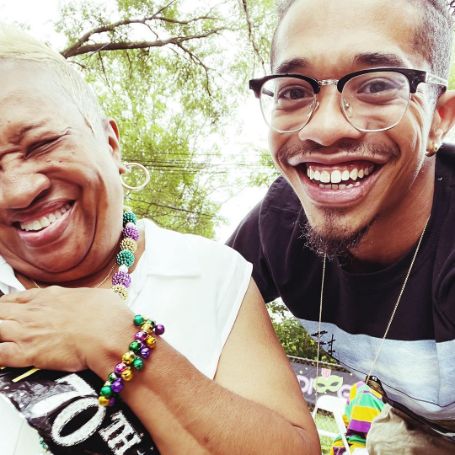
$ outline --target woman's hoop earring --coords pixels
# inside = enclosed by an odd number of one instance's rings
[[[124,181],[121,176],[121,181],[122,185],[126,190],[133,191],[140,191],[145,188],[150,181],[150,173],[148,169],[140,163],[134,162],[123,162],[126,169],[126,174],[130,173],[133,168],[137,168],[143,172],[144,176],[142,183],[134,186],[128,184]]]

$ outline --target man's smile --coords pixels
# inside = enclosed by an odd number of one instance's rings
[[[376,167],[367,163],[355,164],[347,164],[342,166],[338,166],[334,168],[324,167],[317,163],[307,163],[306,168],[306,173],[308,178],[315,183],[319,182],[320,188],[342,189],[360,184],[360,180],[371,174]]]
[[[303,191],[316,206],[324,206],[328,208],[346,208],[357,204],[369,194],[382,172],[381,171],[384,167],[382,164],[364,160],[349,161],[332,164],[327,164],[319,162],[303,162],[292,164],[292,158],[288,163],[295,171]]]

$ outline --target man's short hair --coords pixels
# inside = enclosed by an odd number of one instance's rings
[[[452,50],[453,34],[453,19],[452,15],[455,5],[455,1],[439,0],[408,0],[412,4],[419,13],[421,18],[421,23],[416,29],[414,40],[414,48],[429,64],[432,72],[441,77],[447,78],[449,74]],[[278,6],[278,21],[272,41],[271,52],[271,63],[273,68],[275,57],[275,51],[277,32],[282,20],[290,8],[297,0],[282,0]]]
[[[101,120],[104,115],[96,97],[91,89],[81,76],[62,55],[56,52],[42,42],[12,25],[0,23],[0,65],[2,61],[29,62],[36,64],[49,71],[49,76],[63,92],[75,105],[81,113],[92,129],[95,132],[101,124]]]

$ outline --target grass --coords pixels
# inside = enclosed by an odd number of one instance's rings
[[[321,429],[327,430],[328,431],[337,432],[337,426],[333,417],[318,412],[316,418],[316,426]],[[322,455],[329,455],[330,449],[332,442],[332,438],[321,436],[321,441]]]

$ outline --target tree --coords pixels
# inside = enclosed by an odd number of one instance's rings
[[[139,161],[151,169],[152,183],[140,194],[131,194],[129,202],[139,215],[153,218],[160,224],[180,231],[212,236],[217,219],[216,214],[218,207],[211,197],[212,193],[224,185],[229,185],[227,174],[231,167],[223,166],[220,156],[220,139],[215,136],[245,92],[246,82],[252,64],[248,42],[252,30],[247,31],[241,6],[236,0],[225,0],[211,7],[205,2],[190,2],[186,0],[117,0],[103,7],[93,1],[82,3],[67,3],[62,9],[56,29],[66,37],[67,44],[61,52],[63,56],[80,67],[88,81],[93,84],[106,112],[119,121],[122,136],[123,154],[126,161]]]

